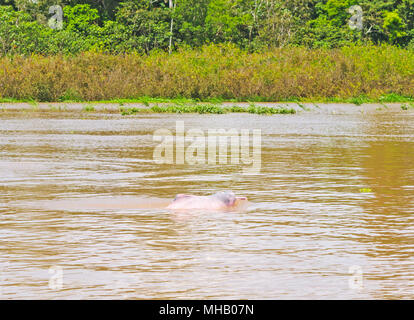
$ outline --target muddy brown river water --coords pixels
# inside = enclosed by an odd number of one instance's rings
[[[203,115],[150,114],[123,116],[118,113],[62,111],[16,110],[0,111],[0,299],[343,299],[414,299],[414,110],[403,111],[397,106],[382,109],[378,106],[322,105],[293,115],[264,116],[247,114]],[[175,130],[177,120],[184,122],[186,129],[261,129],[261,172],[245,175],[242,164],[156,164],[152,155],[158,142],[153,140],[153,132],[158,129]],[[205,195],[227,189],[249,198],[250,206],[245,210],[230,212],[172,212],[163,208],[178,193]]]

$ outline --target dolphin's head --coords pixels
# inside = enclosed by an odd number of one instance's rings
[[[247,197],[236,197],[234,193],[230,191],[222,191],[209,196],[198,196],[182,194],[177,194],[174,200],[166,208],[173,209],[192,209],[196,208],[217,209],[232,209],[242,207],[247,203]]]
[[[233,206],[235,202],[236,198],[233,192],[229,191],[220,191],[222,192],[218,192],[212,196],[222,201],[226,206]]]

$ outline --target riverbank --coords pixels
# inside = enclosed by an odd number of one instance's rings
[[[199,49],[182,49],[169,55],[164,52],[154,52],[149,55],[130,54],[116,55],[88,52],[73,56],[13,56],[0,58],[0,101],[6,102],[27,101],[52,102],[117,101],[121,103],[131,102],[148,103],[170,100],[179,101],[238,102],[242,101],[261,102],[277,101],[286,102],[348,102],[358,104],[373,102],[389,103],[394,102],[414,102],[414,51],[388,46],[345,47],[340,49],[280,48],[261,52],[249,53],[231,46],[210,45]]]
[[[268,103],[260,102],[256,103],[236,102],[210,103],[139,103],[125,102],[121,103],[117,102],[103,101],[104,102],[76,103],[37,103],[31,102],[9,103],[0,103],[0,113],[58,113],[99,114],[120,114],[124,116],[166,113],[177,114],[191,113],[210,114],[244,113],[268,115],[277,114],[293,114],[303,112],[308,112],[328,114],[346,114],[358,112],[363,113],[361,114],[385,111],[400,112],[414,112],[414,103],[366,103],[358,105],[347,103]]]

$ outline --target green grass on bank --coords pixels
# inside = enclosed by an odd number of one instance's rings
[[[176,98],[149,97],[147,96],[134,98],[88,101],[82,99],[76,100],[71,100],[71,99],[57,101],[64,103],[78,103],[101,104],[118,104],[123,107],[126,104],[142,104],[149,107],[152,104],[175,104],[180,105],[185,104],[208,103],[213,104],[245,102],[258,102],[281,103],[346,103],[360,105],[367,103],[403,103],[414,102],[414,96],[405,96],[393,93],[382,95],[378,98],[371,98],[365,95],[350,98],[328,97],[305,98],[293,97],[277,101],[272,100],[261,97],[252,97],[247,100],[239,99],[228,99],[216,98],[206,99]],[[28,103],[34,105],[38,104],[41,101],[30,99],[0,98],[0,103],[7,103],[11,104],[16,103]]]
[[[292,108],[284,107],[283,106],[275,107],[258,106],[250,102],[250,105],[246,108],[238,106],[233,106],[225,107],[213,104],[193,104],[171,105],[162,105],[164,106],[155,105],[149,108],[126,108],[122,107],[120,108],[121,114],[125,115],[129,115],[139,113],[188,113],[211,114],[240,113],[245,113],[269,115],[274,114],[295,114],[296,110]]]
[[[292,97],[275,101],[265,97],[251,97],[247,99],[235,99],[213,98],[200,99],[182,98],[139,97],[137,98],[94,101],[90,101],[90,103],[98,103],[103,104],[105,103],[112,104],[116,103],[121,105],[132,103],[140,103],[149,106],[150,104],[167,103],[174,104],[209,103],[216,104],[238,102],[244,103],[249,102],[288,103],[348,103],[357,105],[361,105],[365,103],[395,103],[414,102],[414,96],[404,96],[392,93],[383,95],[378,98],[371,98],[365,95],[350,98],[328,97],[303,98],[299,97]],[[87,101],[74,101],[69,100],[61,102],[73,103],[76,102],[89,102]]]
[[[106,107],[105,103],[97,104],[89,102],[79,104],[72,110],[68,103],[48,104],[45,106],[30,102],[31,108],[27,109],[26,107],[19,108],[14,106],[12,111],[33,112],[60,112],[79,111],[83,114],[88,113],[119,113],[125,116],[139,114],[160,114],[164,113],[171,114],[182,114],[186,113],[211,114],[244,113],[262,115],[285,114],[296,114],[298,107],[304,111],[311,111],[311,108],[299,102],[294,103],[295,108],[288,104],[283,105],[267,106],[260,105],[250,102],[248,106],[238,105],[224,105],[216,103],[177,103],[173,104],[167,103],[159,104],[155,104],[151,106],[145,106],[145,105],[129,107],[127,105],[121,104],[114,108],[114,106]],[[409,102],[405,103],[400,103],[400,109],[404,111],[414,109],[414,102]],[[386,104],[381,102],[376,110],[380,111],[390,108]],[[0,112],[8,112],[8,107],[4,108],[0,103]],[[313,107],[320,109],[318,105],[313,102]]]

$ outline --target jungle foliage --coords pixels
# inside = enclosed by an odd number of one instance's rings
[[[360,45],[371,44],[377,45],[386,43],[414,50],[414,0],[0,0],[0,55],[15,54],[29,55],[35,53],[44,55],[63,54],[76,54],[86,51],[97,51],[115,54],[135,52],[148,53],[154,50],[172,51],[184,47],[200,47],[207,44],[231,43],[242,49],[252,52],[277,47],[303,46],[309,48],[335,48],[356,44]],[[351,29],[348,23],[353,15],[348,9],[357,4],[362,8],[363,29]],[[63,27],[59,29],[52,29],[49,24],[54,12],[49,13],[49,8],[57,4],[63,8]]]

